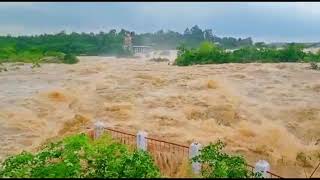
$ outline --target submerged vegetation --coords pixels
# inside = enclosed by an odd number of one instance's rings
[[[201,44],[199,48],[193,48],[189,49],[182,45],[178,47],[178,56],[175,62],[176,65],[183,66],[191,65],[195,64],[232,63],[245,63],[258,62],[263,63],[270,62],[268,63],[277,62],[311,62],[313,61],[320,62],[320,52],[314,53],[309,52],[307,53],[303,51],[303,46],[296,44],[292,43],[286,46],[282,49],[278,49],[274,48],[257,46],[258,45],[241,48],[233,51],[227,51],[222,48],[217,46],[211,42],[206,41]]]
[[[152,58],[148,61],[161,62],[169,62],[170,60],[166,58],[163,58],[160,57],[156,58]]]
[[[66,64],[74,64],[78,62],[79,61],[77,57],[75,55],[71,54],[66,54],[63,59],[62,62]]]
[[[320,66],[316,63],[315,62],[311,62],[310,64],[310,68],[314,70],[320,70]]]

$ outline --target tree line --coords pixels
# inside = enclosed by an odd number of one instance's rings
[[[184,32],[182,33],[177,32],[169,30],[167,31],[160,30],[154,33],[147,33],[137,34],[133,40],[134,44],[141,45],[153,45],[157,49],[176,49],[180,44],[184,44],[186,47],[193,48],[199,46],[200,42],[207,41],[213,42],[217,44],[223,48],[230,48],[228,49],[250,46],[253,44],[252,40],[250,37],[243,39],[239,38],[227,37],[220,38],[213,33],[212,29],[206,29],[202,30],[198,25],[196,25],[190,28],[186,28]]]
[[[124,29],[121,29],[118,33],[114,28],[108,32],[90,33],[81,33],[73,32],[68,34],[64,31],[54,34],[46,34],[27,36],[22,36],[14,37],[9,35],[5,36],[0,36],[0,62],[7,62],[22,61],[24,62],[37,61],[47,56],[53,56],[62,60],[63,60],[65,55],[71,56],[86,55],[104,55],[127,56],[133,55],[130,51],[123,48],[123,43],[126,32],[134,35],[133,38],[133,45],[151,45],[156,49],[175,49],[181,44],[191,48],[197,47],[201,42],[206,41],[214,42],[225,48],[234,48],[253,45],[251,38],[242,39],[238,39],[230,37],[220,38],[214,35],[213,34],[211,29],[207,29],[203,30],[196,25],[191,28],[187,28],[183,33],[175,32],[170,30],[166,31],[161,30],[154,33],[145,33],[137,34]]]
[[[65,33],[65,31],[55,34],[46,34],[31,36],[17,36],[19,37],[4,36],[0,37],[0,60],[5,62],[9,61],[26,61],[26,62],[40,59],[47,56],[54,56],[58,58],[62,58],[66,55],[70,56],[79,55],[102,55],[106,54],[111,55],[126,54],[125,50],[122,48],[124,32],[122,31],[118,33],[114,30],[112,30],[108,33],[101,32],[97,34],[91,33],[76,33],[74,32],[70,34]]]
[[[206,41],[202,43],[198,48],[189,48],[183,45],[178,47],[178,56],[174,63],[177,65],[184,66],[196,64],[202,64],[225,63],[244,63],[259,62],[263,63],[270,62],[268,63],[287,62],[320,62],[320,50],[316,53],[308,52],[303,51],[304,47],[300,44],[290,43],[282,48],[283,49],[269,47],[262,43],[256,43],[252,46],[245,47],[232,51],[228,51],[218,46],[211,42]]]

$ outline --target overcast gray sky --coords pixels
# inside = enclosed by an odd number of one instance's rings
[[[55,33],[65,29],[68,32],[74,31],[79,32],[90,32],[108,31],[113,28],[118,29],[122,28],[140,33],[143,32],[154,32],[161,29],[183,32],[186,27],[190,27],[196,24],[202,29],[209,28],[213,29],[214,34],[219,36],[246,37],[252,37],[254,41],[265,41],[269,42],[274,41],[301,42],[305,41],[312,42],[320,42],[320,2],[93,2],[4,2],[0,2],[0,34],[5,35],[9,33],[13,35],[22,35],[45,33]]]

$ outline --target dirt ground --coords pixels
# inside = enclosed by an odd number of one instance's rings
[[[150,62],[145,58],[125,59],[109,57],[80,57],[80,63],[74,65],[58,64],[43,64],[41,68],[30,69],[31,64],[5,64],[9,71],[0,72],[0,148],[0,159],[23,150],[30,150],[49,138],[83,130],[97,120],[103,121],[109,126],[132,131],[143,130],[147,131],[150,135],[175,142],[187,144],[196,141],[206,144],[221,139],[227,144],[226,152],[244,155],[252,165],[259,159],[268,160],[271,165],[271,171],[286,177],[308,177],[320,159],[320,81],[320,72],[308,69],[309,64],[290,63],[268,64],[237,64],[201,65],[186,67],[169,66],[167,62]],[[320,177],[320,169],[314,177]]]

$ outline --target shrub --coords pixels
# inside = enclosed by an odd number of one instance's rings
[[[217,143],[213,144],[212,143],[202,149],[200,155],[197,156],[192,159],[193,162],[199,162],[203,165],[201,171],[201,175],[206,178],[238,178],[259,177],[260,175],[261,174],[256,174],[249,171],[246,166],[246,162],[244,158],[240,156],[232,156],[222,152],[222,150],[225,146],[226,145],[219,140]]]
[[[278,51],[280,51],[280,57],[281,61],[286,62],[296,62],[300,60],[303,60],[306,54],[303,51],[303,47],[299,45],[295,45],[294,43],[291,43],[283,49]]]
[[[198,49],[188,49],[183,46],[178,47],[178,56],[176,60],[175,59],[175,64],[182,66],[184,66],[196,64],[201,64],[220,63],[224,63],[228,62],[229,59],[230,61],[230,54],[214,44],[210,42],[203,42]]]
[[[112,141],[110,137],[106,135],[97,140],[93,141],[85,134],[81,134],[68,137],[60,141],[48,144],[38,152],[34,154],[26,152],[7,158],[0,166],[0,177],[34,178],[106,178],[111,177],[116,178],[120,178],[124,177],[129,178],[141,178],[160,177],[159,171],[149,154],[143,151],[136,151],[129,150],[126,146]]]
[[[62,62],[66,64],[74,64],[79,62],[78,58],[74,55],[72,54],[66,54],[64,57]]]

